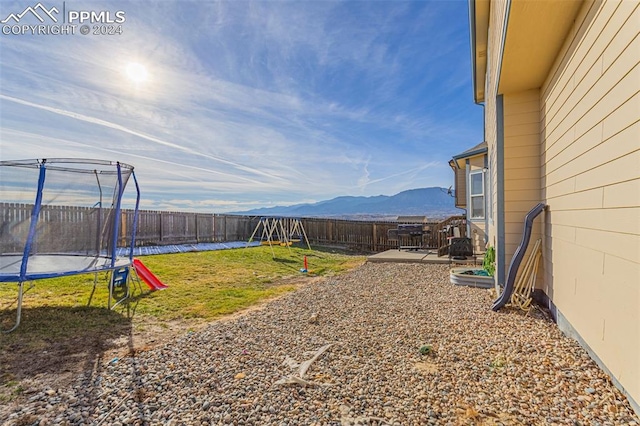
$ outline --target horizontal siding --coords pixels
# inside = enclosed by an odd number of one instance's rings
[[[603,208],[622,207],[640,206],[640,179],[636,179],[634,180],[626,181],[607,186],[603,188]]]
[[[504,111],[505,129],[504,168],[505,254],[505,268],[508,268],[514,253],[521,241],[524,227],[524,217],[540,200],[540,106],[538,89],[523,92],[504,95],[505,103]],[[536,239],[540,238],[541,232],[540,227],[536,224],[533,229],[529,251]],[[517,142],[512,145],[512,140]]]
[[[552,121],[557,114],[565,115],[567,106],[575,105],[576,99],[570,99],[580,88],[592,86],[587,84],[581,85],[586,75],[592,70],[594,65],[603,54],[607,46],[613,38],[621,29],[621,23],[631,18],[631,12],[628,8],[635,9],[637,5],[632,2],[623,2],[612,1],[603,3],[597,2],[592,2],[583,9],[570,33],[569,42],[560,56],[554,70],[550,73],[550,77],[545,86],[542,93],[543,105],[543,121]],[[554,127],[544,129],[548,134],[552,131]],[[572,55],[571,60],[567,61],[568,55]]]
[[[515,201],[511,200],[505,204],[505,209],[514,212],[518,212],[522,213],[522,218],[524,221],[524,215],[530,211],[532,207],[532,200],[524,201]]]
[[[549,184],[546,180],[546,176],[543,172],[542,177],[542,183],[541,181],[543,198],[544,200],[546,197],[546,202],[553,198],[570,193],[575,192],[575,177],[564,180],[553,184]],[[543,166],[543,170],[544,172],[545,167]]]
[[[575,243],[576,235],[576,228],[573,226],[557,224],[553,224],[553,238],[557,240],[562,240],[566,242]]]
[[[624,234],[615,232],[581,228],[576,228],[576,246],[585,247],[623,259],[637,263],[638,257],[637,257],[639,246],[637,236],[632,234]]]
[[[541,116],[542,196],[549,209],[544,219],[544,245],[545,291],[574,328],[634,400],[640,403],[640,105],[640,40],[639,36],[640,9],[638,1],[607,1],[588,3],[583,7],[558,58],[541,91]]]
[[[584,134],[590,131],[601,122],[602,118],[612,114],[616,115],[616,108],[638,93],[638,82],[637,56],[629,51],[616,65],[603,74],[593,86],[581,88],[589,92],[581,99],[577,94],[575,100],[576,104],[574,108],[569,111],[563,116],[556,116],[552,119],[547,119],[546,124],[545,135],[549,142],[546,148],[546,159],[551,159],[567,148],[566,140],[577,140]],[[632,123],[626,122],[603,135],[604,139]],[[560,125],[562,130],[553,132],[549,130],[549,126]],[[633,67],[628,66],[630,61],[636,62]],[[621,116],[628,118],[626,113]],[[554,124],[553,119],[559,122]]]
[[[498,247],[497,234],[498,199],[497,186],[498,181],[497,140],[497,118],[496,103],[498,76],[502,54],[502,41],[506,12],[507,1],[499,0],[490,3],[489,30],[487,52],[487,72],[485,88],[485,137],[488,147],[488,158],[491,187],[490,188],[491,215],[489,219],[487,232],[488,244],[494,247]],[[498,270],[502,269],[503,265],[497,265]]]
[[[509,143],[508,147],[505,151],[505,159],[509,160],[507,167],[512,168],[518,163],[513,162],[513,161],[520,158],[528,159],[526,163],[519,163],[525,166],[535,168],[539,170],[540,166],[539,153],[539,133],[538,131],[525,134],[529,137],[529,144],[520,146],[513,146]],[[532,149],[534,150],[537,161],[535,163],[531,163]],[[536,141],[536,143],[532,145],[531,141]],[[535,126],[539,125],[536,121]],[[512,138],[508,138],[510,143],[511,139]],[[521,133],[519,137],[523,136]]]
[[[636,262],[618,258],[605,253],[604,264],[602,301],[597,308],[601,311],[602,323],[602,332],[601,359],[609,360],[608,368],[625,386],[637,402],[640,396],[637,392],[639,379],[638,368],[640,364],[640,309],[638,309],[640,302],[640,288],[638,282],[640,275],[640,265]]]
[[[506,182],[505,189],[507,191],[512,191],[520,193],[518,194],[514,193],[512,197],[508,197],[510,201],[529,200],[539,200],[540,196],[540,189],[539,178],[533,177],[529,178],[525,178],[513,179]],[[535,169],[539,174],[539,168]]]
[[[607,162],[577,176],[576,177],[576,191],[602,186],[612,185],[622,181],[635,180],[640,178],[640,150],[636,150],[629,154],[618,158],[614,161]],[[628,143],[633,143],[636,141],[628,141]]]
[[[512,159],[514,158],[508,160],[505,169],[511,172],[517,172],[517,175],[509,182],[516,182],[520,180],[529,180],[538,178],[540,175],[540,166],[530,167],[525,167],[526,165],[530,165],[531,162],[529,157],[521,159],[520,158]]]
[[[522,238],[524,230],[524,217],[528,211],[524,212],[517,212],[518,214],[514,214],[514,218],[519,217],[521,220],[516,220],[509,222],[505,224],[505,235],[511,235],[513,238],[505,238],[508,244],[512,244],[517,247],[519,244]],[[533,241],[541,235],[541,226],[539,221],[535,221],[533,226],[532,231],[531,241]]]
[[[496,98],[487,98],[485,106],[485,137],[488,147],[488,157],[490,180],[491,184],[489,188],[491,194],[488,201],[492,204],[490,209],[491,215],[488,221],[488,226],[486,230],[488,244],[493,247],[497,247],[497,216],[498,210],[497,181],[498,170],[497,157],[497,129],[496,102]]]
[[[596,93],[588,99],[581,100],[579,104],[585,104],[594,101],[595,105],[586,111],[582,108],[575,110],[572,118],[578,118],[575,131],[578,137],[588,131],[597,123],[602,119],[613,113],[621,106],[638,93],[638,81],[640,81],[640,68],[637,61],[635,67],[622,76],[615,75],[604,77],[614,79],[621,77],[621,79],[616,81],[615,86],[604,94]],[[627,69],[622,69],[621,73],[625,71]],[[636,55],[636,62],[638,57]]]
[[[631,127],[638,122],[638,111],[640,111],[640,97],[637,91],[635,95],[618,107],[604,119],[603,124],[602,136],[604,140],[606,140],[622,131]],[[638,136],[638,131],[636,127],[634,135]],[[631,80],[631,89],[633,89],[633,83]],[[640,52],[640,45],[637,50]]]
[[[509,146],[513,149],[524,146],[529,146],[531,143],[530,135],[510,135],[509,140]],[[538,133],[537,131],[536,134]]]
[[[466,168],[459,169],[455,169],[454,173],[455,175],[455,201],[456,207],[466,208]]]
[[[505,118],[505,127],[504,131],[505,139],[510,138],[516,136],[522,136],[529,135],[537,137],[539,136],[539,117],[536,117],[536,122],[531,123],[508,125],[510,119]],[[505,107],[505,112],[507,109]]]
[[[485,251],[485,226],[484,221],[480,221],[476,222],[469,222],[470,230],[470,236],[472,240],[474,248],[475,253],[480,253]]]
[[[603,209],[604,208],[589,208],[585,207],[580,209],[568,210],[553,209],[553,223],[557,224],[574,226],[576,228],[590,229],[604,231],[609,231],[614,233],[638,235],[640,232],[640,207]]]
[[[497,184],[498,180],[497,147],[497,129],[496,102],[496,98],[487,98],[485,108],[485,136],[488,146],[488,153],[489,169],[491,186],[489,190],[491,194],[489,202],[492,202],[491,211],[491,216],[489,220],[487,232],[488,243],[493,247],[497,247],[497,219],[498,207]]]
[[[640,140],[636,142],[632,140],[640,136],[640,121],[605,141],[600,143],[602,132],[597,132],[589,138],[582,138],[568,150],[572,153],[564,159],[564,163],[553,161],[547,163],[546,171],[547,183],[551,185],[557,182],[574,177],[582,181],[595,174],[608,172],[606,168],[599,172],[597,169],[619,160],[624,161],[624,157],[630,156],[631,159],[635,158],[633,154],[640,149]],[[627,180],[614,173],[610,182],[616,182],[621,179]],[[637,166],[629,165],[637,170],[640,166],[640,161]],[[633,169],[628,177],[634,178]],[[602,185],[597,177],[596,185]]]
[[[539,202],[540,198],[540,192],[538,186],[538,182],[531,181],[529,187],[532,189],[527,189],[509,190],[507,185],[505,185],[505,205],[507,205],[513,201],[517,202],[524,201],[529,201],[533,204],[529,207],[532,208]],[[520,182],[525,183],[526,181],[521,180]]]
[[[628,100],[632,103],[626,108],[632,108],[638,105],[637,95],[640,89],[637,84],[640,79],[640,69],[637,52],[633,55],[629,51],[629,55],[635,56],[633,68],[629,69],[628,59],[621,62],[619,67],[613,67],[599,79],[593,87],[583,87],[589,93],[581,98],[574,100],[578,103],[563,116],[556,115],[553,119],[559,121],[559,131],[551,132],[547,129],[554,121],[547,121],[545,136],[550,143],[545,150],[547,162],[551,160],[569,147],[554,142],[570,130],[571,140],[580,140],[581,136],[589,132],[611,114],[615,114],[617,109],[623,106]],[[615,126],[610,125],[609,136],[618,132],[633,123],[628,121],[624,122]],[[622,117],[631,119],[628,115],[623,113]]]
[[[603,188],[595,188],[595,189],[578,192],[573,192],[560,197],[556,198],[553,203],[555,211],[572,210],[577,210],[601,208],[603,206],[604,190]]]

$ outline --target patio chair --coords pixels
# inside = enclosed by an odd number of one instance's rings
[[[469,257],[473,257],[475,265],[476,258],[471,238],[464,237],[462,238],[451,238],[448,248],[449,261],[456,260],[465,260]]]

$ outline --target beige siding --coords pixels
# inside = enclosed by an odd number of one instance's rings
[[[498,213],[497,178],[498,169],[497,158],[497,119],[496,102],[498,77],[497,73],[502,55],[502,41],[506,11],[506,0],[491,2],[487,55],[487,75],[485,87],[485,136],[488,146],[488,158],[490,178],[490,186],[491,218],[489,216],[487,233],[489,246],[498,247],[497,234],[497,217]],[[504,268],[501,264],[496,268]]]
[[[472,241],[474,248],[474,252],[477,254],[484,253],[486,248],[485,237],[485,224],[484,220],[479,222],[470,222],[470,237]]]
[[[541,91],[542,184],[541,193],[549,208],[544,225],[544,288],[555,304],[586,343],[635,401],[640,401],[640,57],[639,25],[640,9],[636,1],[607,1],[586,4],[581,11],[560,54]]]
[[[466,167],[454,170],[455,176],[455,206],[461,208],[466,208]]]
[[[524,228],[524,217],[534,206],[540,202],[540,111],[539,90],[529,90],[524,92],[504,95],[504,175],[505,269],[507,270],[513,255],[521,240]],[[529,252],[535,241],[541,237],[540,220],[535,220],[529,248]]]
[[[485,223],[485,219],[470,220],[470,236],[474,245],[474,249],[476,253],[484,252],[486,244],[485,241],[486,234]],[[485,154],[469,158],[469,172],[481,170],[485,167]],[[487,186],[485,181],[485,214],[488,213],[486,206],[487,200]],[[468,217],[470,217],[470,203],[468,203]],[[488,174],[485,173],[485,180],[489,178]]]
[[[490,178],[490,186],[489,190],[491,194],[489,202],[492,202],[491,212],[491,216],[489,217],[487,233],[488,239],[488,244],[493,247],[497,247],[497,218],[498,208],[497,203],[498,199],[497,194],[497,176],[498,172],[497,161],[497,147],[496,149],[497,140],[496,100],[493,96],[486,99],[485,108],[485,131],[488,147],[488,158]]]

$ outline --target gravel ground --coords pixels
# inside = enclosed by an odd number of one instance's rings
[[[27,402],[13,409],[1,423],[15,424],[194,425],[426,425],[503,424],[640,425],[625,398],[575,341],[565,337],[539,310],[528,314],[510,309],[495,313],[488,308],[492,299],[489,291],[450,285],[446,265],[367,264],[347,274],[307,286],[235,319],[214,323],[199,332],[191,332],[163,346],[104,364],[65,389],[42,389],[29,395]]]

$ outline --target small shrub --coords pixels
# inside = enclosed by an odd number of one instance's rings
[[[489,367],[494,368],[501,368],[506,366],[507,365],[507,361],[505,357],[501,355],[497,357],[493,360],[493,361],[489,363]]]
[[[422,345],[419,350],[422,356],[423,355],[427,355],[432,353],[433,351],[433,349],[431,345]]]
[[[484,270],[488,273],[489,276],[494,276],[495,270],[495,247],[489,246],[485,252],[482,265]]]

